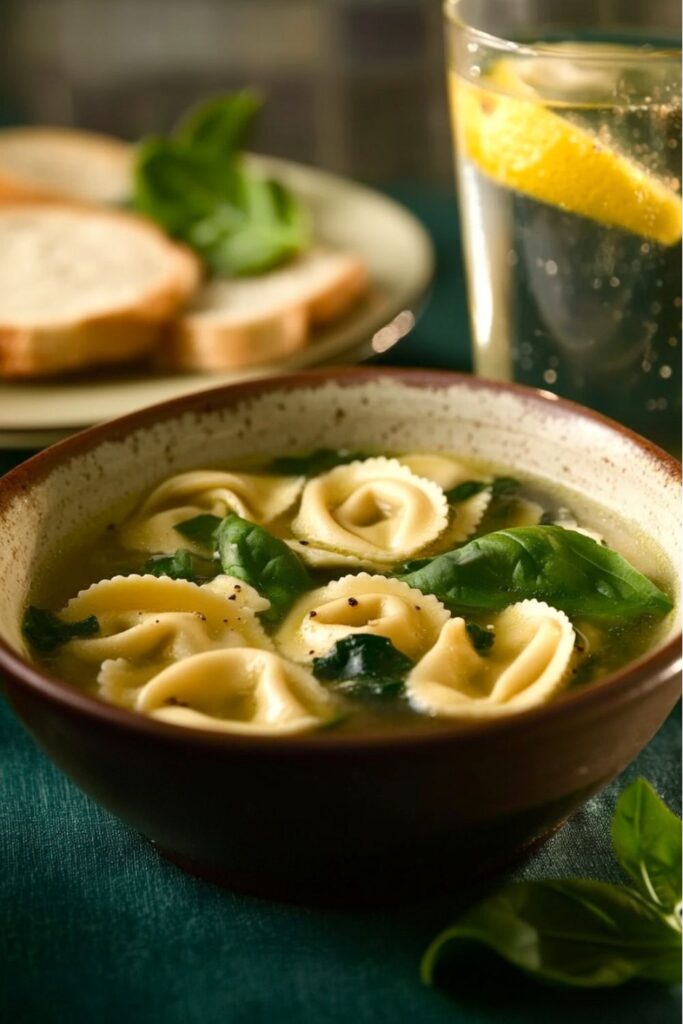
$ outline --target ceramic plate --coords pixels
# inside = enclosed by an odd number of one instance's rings
[[[313,213],[316,235],[321,241],[352,250],[364,260],[370,272],[371,288],[367,298],[342,320],[318,332],[307,347],[281,361],[257,367],[213,375],[190,373],[172,375],[143,370],[127,372],[106,370],[89,375],[36,382],[0,382],[0,447],[41,447],[85,427],[178,395],[245,379],[281,373],[308,366],[361,361],[371,353],[370,342],[375,331],[404,308],[416,308],[427,288],[433,272],[434,256],[430,238],[418,221],[403,207],[375,191],[318,170],[272,158],[252,157],[252,162],[290,185],[305,201]]]

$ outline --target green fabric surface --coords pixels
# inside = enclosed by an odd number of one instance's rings
[[[433,936],[459,912],[462,878],[444,879],[443,897],[423,904],[362,912],[327,911],[273,903],[235,895],[193,878],[164,862],[147,842],[84,796],[47,761],[4,704],[0,703],[0,1022],[16,1024],[115,1024],[340,1024],[569,1024],[672,1024],[680,1019],[680,991],[635,983],[611,992],[568,992],[536,985],[510,973],[473,972],[457,991],[449,994],[421,986],[417,971],[420,954]],[[611,853],[608,826],[617,793],[633,776],[644,775],[679,814],[680,711],[676,711],[634,764],[618,780],[590,802],[514,874],[523,878],[577,876],[616,880],[620,877]],[[415,332],[382,362],[468,369],[469,350],[454,201],[449,197],[404,186],[390,190],[425,221],[435,239],[439,267],[431,300]],[[0,452],[0,474],[30,453]]]

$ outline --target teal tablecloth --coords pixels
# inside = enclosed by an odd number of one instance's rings
[[[573,993],[539,987],[516,977],[474,976],[451,996],[420,985],[417,961],[427,942],[457,913],[459,878],[452,878],[438,901],[388,910],[344,913],[301,908],[234,895],[187,876],[160,859],[147,843],[85,797],[42,756],[6,707],[0,702],[0,1023],[5,1024],[296,1024],[547,1024],[672,1024],[680,1019],[680,992],[638,983],[613,992]],[[610,849],[608,823],[618,790],[634,775],[644,775],[675,810],[680,813],[680,715],[677,711],[628,771],[591,802],[516,873],[524,877],[580,875],[616,881],[618,874]],[[392,355],[394,362],[467,368],[466,323],[453,202],[423,191],[396,189],[433,231],[440,264],[431,304],[414,335]],[[23,453],[0,453],[0,473],[19,461]]]

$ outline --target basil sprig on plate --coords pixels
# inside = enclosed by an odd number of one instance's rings
[[[555,526],[534,526],[499,530],[486,534],[454,550],[438,555],[425,564],[400,577],[412,587],[436,596],[453,611],[463,608],[501,609],[514,602],[535,597],[569,613],[594,618],[629,619],[644,613],[662,615],[672,610],[672,602],[661,590],[614,551],[575,531]]]
[[[448,966],[457,967],[457,956],[466,945],[481,944],[537,980],[585,988],[616,986],[635,977],[674,985],[681,981],[681,824],[643,779],[638,779],[624,791],[617,805],[612,824],[615,851],[622,867],[635,883],[635,888],[582,879],[512,882],[470,910],[437,937],[425,953],[421,965],[421,976],[428,985],[445,978]]]
[[[139,145],[135,164],[133,206],[136,210],[152,219],[171,235],[192,247],[214,273],[226,275],[243,275],[263,272],[301,251],[310,241],[310,226],[308,212],[285,185],[257,173],[241,160],[241,152],[261,104],[259,97],[250,91],[212,98],[189,113],[170,137],[149,137]]]

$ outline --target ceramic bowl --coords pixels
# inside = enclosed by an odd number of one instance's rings
[[[636,757],[669,713],[678,696],[679,645],[677,615],[668,618],[653,650],[624,669],[554,703],[469,728],[365,738],[330,734],[271,739],[181,729],[105,704],[52,677],[26,657],[19,626],[30,588],[45,562],[129,510],[140,492],[175,472],[240,456],[304,451],[318,446],[459,452],[542,480],[548,489],[564,488],[576,513],[590,516],[607,538],[644,571],[671,578],[679,563],[680,467],[664,453],[612,422],[547,394],[448,373],[361,368],[317,372],[220,388],[153,407],[79,434],[29,460],[0,481],[0,670],[9,702],[43,750],[82,789],[188,869],[240,889],[301,899],[388,894],[403,898],[425,884],[450,885],[506,861],[548,833]]]

